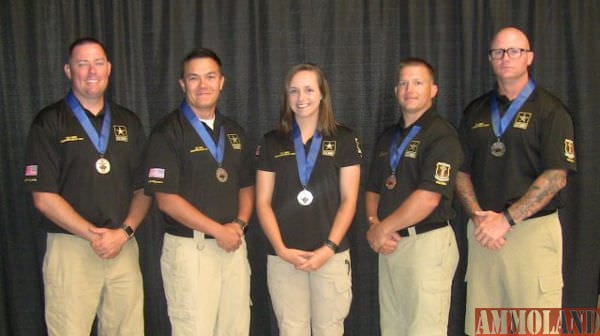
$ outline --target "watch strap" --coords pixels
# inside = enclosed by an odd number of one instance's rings
[[[237,217],[232,220],[233,223],[237,223],[241,228],[244,232],[249,224],[245,221]]]
[[[127,235],[129,239],[133,237],[135,232],[134,231],[129,225],[124,225],[120,228],[124,230]]]

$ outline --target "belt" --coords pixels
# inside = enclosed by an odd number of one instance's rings
[[[168,230],[164,231],[169,234],[177,237],[188,238],[193,238],[193,235],[190,235],[184,234],[180,232],[171,232]],[[205,239],[215,239],[213,236],[206,234],[204,236]]]
[[[396,232],[402,237],[407,237],[413,235],[424,233],[437,229],[442,228],[449,225],[448,220],[443,222],[423,223],[412,226],[398,231]],[[411,233],[411,228],[415,229],[414,230],[412,234]]]

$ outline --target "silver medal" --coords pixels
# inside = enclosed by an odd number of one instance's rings
[[[491,147],[491,154],[496,157],[501,157],[505,154],[506,150],[506,148],[504,144],[499,140],[495,142],[494,142]]]
[[[311,204],[313,200],[313,194],[309,191],[305,189],[302,190],[302,191],[298,193],[297,198],[297,200],[300,205],[307,206]]]
[[[98,159],[95,164],[96,170],[98,173],[104,175],[109,173],[111,169],[111,167],[110,162],[106,159],[102,157]]]
[[[223,168],[219,167],[216,171],[216,177],[218,181],[223,183],[227,181],[228,177],[228,175],[227,171]]]

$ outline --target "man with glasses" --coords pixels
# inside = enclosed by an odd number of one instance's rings
[[[576,170],[573,124],[570,115],[559,99],[535,84],[528,71],[535,57],[525,33],[515,28],[509,27],[500,30],[493,38],[489,52],[489,60],[496,77],[497,87],[473,101],[466,109],[460,128],[460,135],[465,155],[464,163],[457,176],[457,194],[470,217],[468,225],[469,252],[467,274],[467,304],[465,333],[475,335],[475,308],[560,308],[562,296],[562,234],[557,210],[562,204],[559,191],[566,186],[568,173]]]

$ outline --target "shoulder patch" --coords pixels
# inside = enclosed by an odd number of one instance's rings
[[[359,140],[358,137],[355,137],[354,140],[355,140],[356,150],[358,154],[362,157],[363,153],[362,152],[361,145]]]
[[[576,161],[574,145],[574,141],[569,139],[565,139],[564,142],[564,155],[567,162],[571,163],[575,163]]]
[[[437,162],[436,165],[435,176],[434,176],[436,185],[437,184],[446,186],[449,182],[450,178],[451,165],[447,163],[443,162]]]

